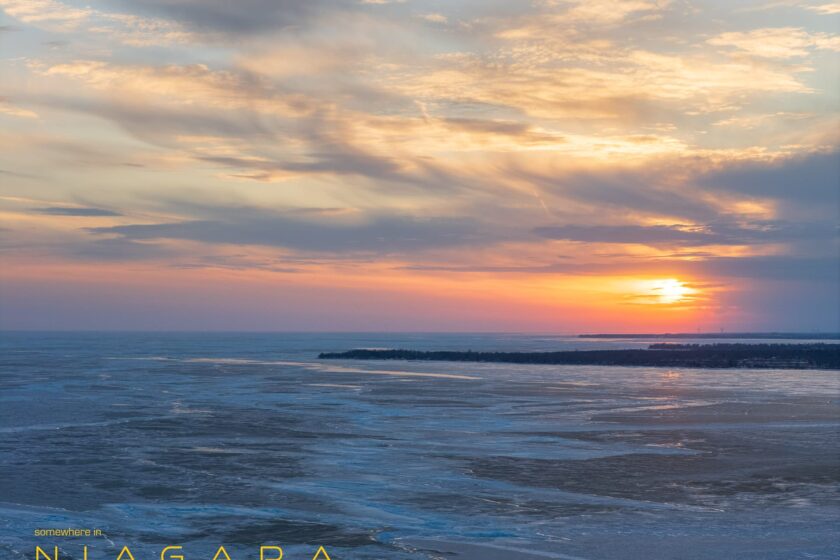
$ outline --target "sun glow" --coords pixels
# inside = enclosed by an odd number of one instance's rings
[[[699,295],[698,290],[685,282],[675,278],[661,278],[659,279],[633,279],[623,284],[619,288],[624,295],[624,299],[637,304],[654,305],[677,305],[689,303],[697,299]]]
[[[672,304],[682,302],[688,300],[696,291],[677,279],[663,279],[647,282],[645,297],[646,295],[651,303],[668,304]]]

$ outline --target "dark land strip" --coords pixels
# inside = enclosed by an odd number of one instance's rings
[[[705,345],[660,343],[651,345],[646,349],[600,350],[543,352],[428,351],[401,349],[356,349],[344,352],[329,352],[320,354],[319,359],[440,361],[567,365],[637,366],[654,367],[801,369],[840,369],[840,344],[709,344]]]

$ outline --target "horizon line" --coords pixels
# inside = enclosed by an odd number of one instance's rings
[[[139,333],[230,334],[240,333],[245,334],[409,334],[453,334],[516,335],[540,335],[582,337],[617,337],[672,336],[720,336],[731,337],[737,335],[832,335],[840,338],[840,331],[822,330],[804,330],[710,331],[700,331],[696,332],[684,331],[640,332],[636,331],[620,332],[562,332],[540,331],[483,331],[461,330],[325,330],[247,329],[80,329],[38,329],[16,328],[0,328],[0,333]]]

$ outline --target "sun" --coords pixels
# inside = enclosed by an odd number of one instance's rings
[[[670,304],[682,302],[696,291],[687,286],[679,280],[671,278],[651,281],[648,287],[648,291],[654,303]]]
[[[615,285],[616,291],[621,294],[622,299],[636,304],[651,305],[671,305],[678,306],[702,299],[699,289],[692,284],[674,277],[668,278],[651,278],[643,279],[637,278],[627,279]]]

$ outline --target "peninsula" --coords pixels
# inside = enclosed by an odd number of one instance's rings
[[[840,344],[815,343],[811,344],[681,344],[659,343],[649,345],[647,349],[597,350],[541,352],[432,351],[424,351],[401,349],[357,349],[344,352],[329,352],[319,354],[320,359],[438,361],[477,362],[493,362],[525,364],[631,366],[665,367],[718,368],[820,369],[840,369]]]

